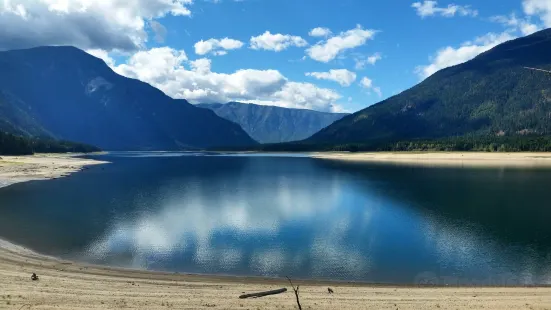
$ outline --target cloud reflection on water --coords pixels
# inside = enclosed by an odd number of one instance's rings
[[[343,242],[350,229],[353,219],[357,220],[356,211],[339,208],[342,197],[342,185],[337,174],[332,174],[329,178],[325,178],[316,186],[309,186],[308,180],[299,177],[277,176],[271,187],[257,187],[253,192],[244,189],[246,184],[224,183],[206,184],[201,181],[183,184],[175,184],[159,189],[159,193],[153,197],[143,197],[134,203],[141,205],[153,204],[163,201],[159,206],[152,206],[133,218],[119,219],[105,234],[90,245],[85,254],[86,258],[98,261],[110,260],[110,263],[137,268],[149,268],[152,260],[168,260],[180,255],[197,266],[190,269],[214,273],[222,270],[229,273],[238,272],[248,269],[255,274],[267,276],[281,276],[283,272],[294,272],[306,267],[313,276],[328,276],[325,270],[329,265],[344,276],[356,276],[367,273],[370,259],[360,250]],[[289,250],[287,242],[297,242],[297,246]],[[360,220],[365,228],[368,222]],[[289,232],[296,231],[296,236]]]

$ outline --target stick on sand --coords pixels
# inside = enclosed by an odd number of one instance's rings
[[[282,289],[268,291],[260,292],[256,293],[246,294],[239,296],[240,299],[251,298],[255,298],[278,294],[286,292],[287,290],[286,288],[282,288]]]

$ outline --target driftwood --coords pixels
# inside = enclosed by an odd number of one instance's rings
[[[278,294],[286,292],[287,291],[288,290],[285,288],[275,290],[260,292],[256,293],[246,294],[239,296],[240,299],[251,298],[255,298]]]
[[[293,289],[296,297],[296,300],[299,310],[303,310],[302,309],[299,298],[299,288],[298,284],[296,288],[295,288],[290,278],[288,276],[287,278]]]

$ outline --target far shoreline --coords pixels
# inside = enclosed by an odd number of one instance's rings
[[[504,153],[496,152],[495,153],[489,152],[315,152],[309,154],[313,158],[331,160],[358,162],[385,163],[420,166],[445,167],[443,166],[458,167],[546,167],[551,168],[551,153],[533,152]]]

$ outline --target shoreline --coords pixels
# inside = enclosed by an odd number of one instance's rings
[[[318,152],[314,153],[310,153],[310,157],[319,159],[358,162],[385,163],[389,163],[401,165],[436,167],[512,167],[544,167],[551,168],[551,153],[493,153],[471,152],[364,152],[353,153],[345,152]]]
[[[296,309],[295,297],[286,279],[276,278],[189,274],[130,269],[74,262],[40,254],[25,247],[0,239],[0,276],[1,280],[0,309],[19,309],[26,306],[33,309],[53,308],[62,309],[86,308],[105,309],[135,308],[148,309],[184,308],[193,309]],[[294,279],[293,283],[300,286],[301,303],[305,309],[468,309],[476,308],[493,309],[538,309],[551,308],[551,286],[421,286],[402,284],[382,284],[344,281],[306,280]],[[44,180],[66,176],[79,171],[90,165],[104,164],[105,162],[76,158],[74,154],[1,157],[0,166],[0,181],[8,175],[13,184],[34,180]],[[373,153],[309,153],[310,157],[338,160],[369,161],[387,162],[397,158],[403,163],[420,162],[434,162],[434,156],[425,153],[417,154]],[[278,289],[284,287],[288,289],[287,293],[256,299],[237,299],[240,294]],[[551,153],[540,159],[538,153],[531,153],[530,157],[515,157],[514,161],[542,161],[551,166]],[[457,162],[465,161],[458,153],[436,156],[437,160]],[[494,161],[496,157],[481,157],[472,160]],[[39,276],[40,281],[30,281],[30,275],[34,272]],[[331,287],[336,293],[331,295],[327,293],[327,287]]]
[[[90,166],[99,165],[109,163],[101,161],[89,159],[84,159],[75,157],[83,154],[70,153],[66,154],[41,154],[18,156],[0,156],[0,188],[23,182],[55,179],[69,176],[72,174],[83,170]]]
[[[296,309],[295,297],[286,279],[199,275],[134,270],[72,262],[38,254],[28,249],[0,240],[0,276],[2,280],[2,290],[0,294],[0,309],[19,309],[25,306],[34,309],[54,308],[59,309],[118,309],[125,308],[154,309],[271,309]],[[293,280],[294,285],[300,285],[300,301],[305,309],[479,309],[544,309],[551,306],[551,287],[471,287],[396,285]],[[241,294],[279,289],[284,287],[288,289],[286,293],[255,299],[238,299]],[[39,281],[31,281],[30,276],[33,272],[39,276]],[[326,292],[329,286],[336,292],[330,295]]]

